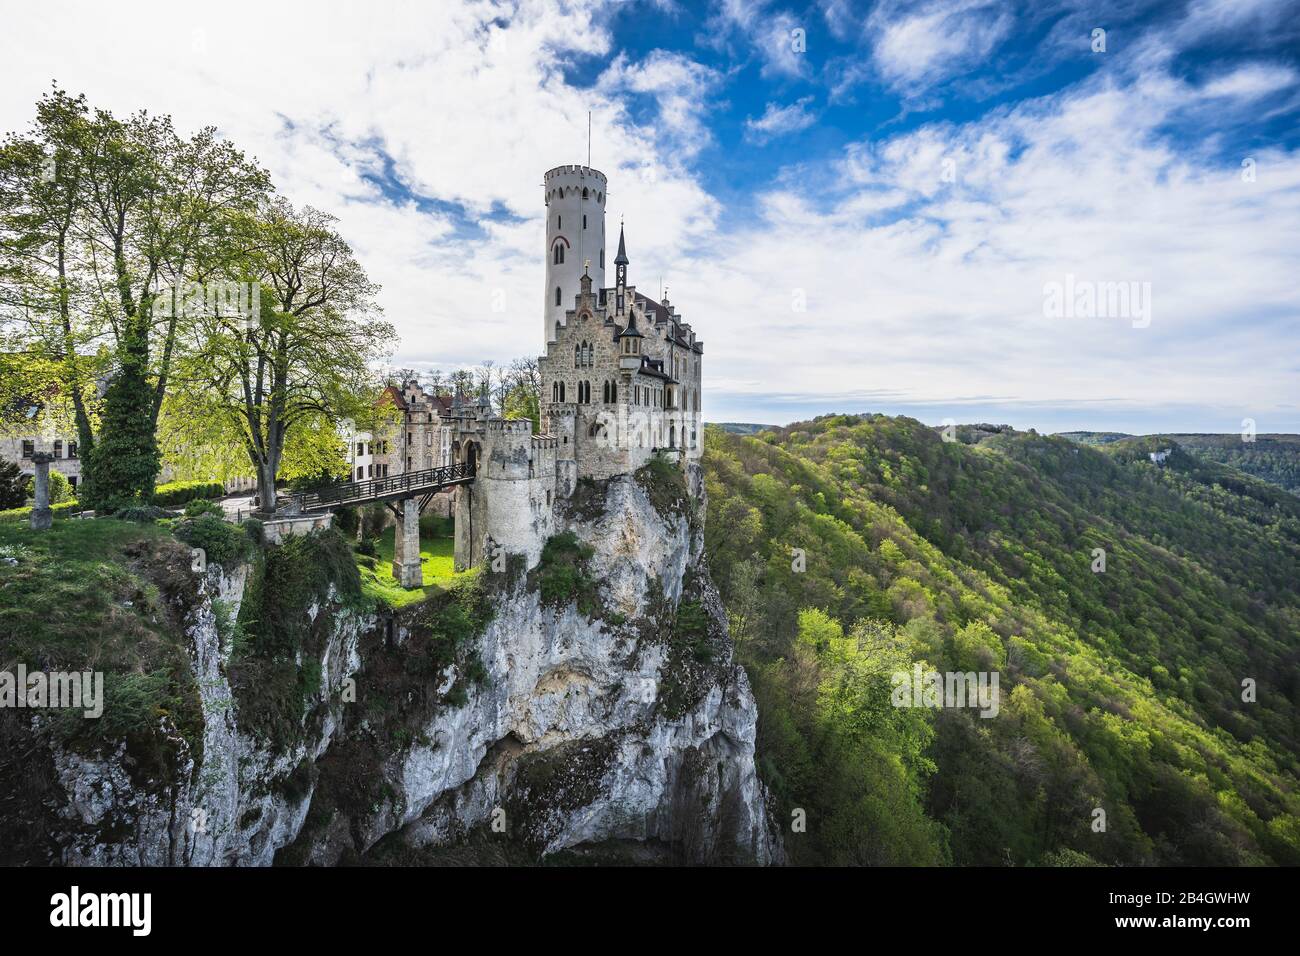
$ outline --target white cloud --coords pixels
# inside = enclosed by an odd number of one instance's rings
[[[805,410],[867,410],[889,403],[926,404],[936,421],[980,400],[1148,410],[1191,401],[1215,405],[1227,431],[1247,415],[1269,428],[1296,430],[1294,344],[1300,331],[1300,163],[1295,152],[1251,146],[1257,180],[1243,183],[1236,159],[1170,142],[1165,124],[1250,114],[1254,95],[1297,85],[1285,68],[1261,62],[1193,86],[1143,57],[1054,95],[997,110],[967,124],[934,123],[898,135],[858,141],[831,161],[811,155],[760,192],[756,213],[720,207],[695,169],[721,79],[679,53],[626,57],[605,29],[601,7],[539,1],[369,11],[350,6],[229,5],[221,17],[164,4],[125,18],[100,5],[14,8],[6,17],[12,42],[0,60],[0,129],[23,128],[50,76],[113,111],[171,112],[184,130],[212,123],[268,166],[289,198],[331,211],[382,290],[381,303],[401,334],[399,365],[449,365],[540,350],[543,263],[541,175],[549,166],[586,159],[587,110],[594,112],[593,162],[609,174],[611,226],[626,214],[633,281],[652,291],[662,278],[706,345],[706,414],[725,407],[729,418],[782,395]],[[1151,281],[1155,310],[1148,329],[1113,321],[1044,319],[1042,286],[1069,273],[1086,280]],[[885,41],[899,82],[937,83],[997,41],[996,12],[981,20],[983,33],[954,47],[904,29]],[[563,80],[565,64],[604,58],[595,87],[576,91]],[[802,102],[768,108],[750,123],[777,133],[782,109],[798,123],[812,111]],[[945,38],[977,8],[948,4],[915,13],[943,17]],[[390,171],[405,191],[379,187]],[[201,31],[207,54],[192,49],[194,31]],[[767,10],[730,4],[736,16]],[[499,289],[507,309],[491,311]]]
[[[886,83],[905,95],[917,95],[932,86],[966,70],[988,57],[1009,33],[1014,17],[1010,11],[986,0],[934,0],[918,9],[911,5],[880,4],[867,21],[867,35],[871,38],[876,65]]]
[[[652,96],[656,100],[661,130],[668,142],[681,158],[692,155],[709,144],[712,138],[703,119],[709,107],[709,98],[723,78],[718,72],[679,54],[655,49],[641,62],[631,62],[625,54],[620,53],[598,79],[596,89],[614,102],[620,94],[627,92]],[[653,138],[656,131],[647,130]]]
[[[780,106],[775,103],[768,103],[761,117],[747,119],[745,124],[748,139],[760,143],[807,129],[816,122],[817,116],[809,107],[813,101],[813,96],[807,96],[785,106]]]
[[[707,22],[701,42],[719,49],[725,49],[733,38],[739,38],[742,44],[761,59],[763,76],[804,77],[809,71],[806,58],[809,23],[787,11],[773,8],[769,0],[718,0],[716,13]]]
[[[1248,64],[1222,75],[1207,83],[1202,90],[1203,95],[1211,97],[1255,98],[1297,85],[1296,71],[1282,64]]]

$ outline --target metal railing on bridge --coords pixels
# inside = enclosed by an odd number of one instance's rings
[[[445,487],[471,481],[475,476],[474,466],[466,462],[412,472],[322,487],[301,493],[297,497],[301,510],[308,511],[405,497],[424,492],[433,492]]]

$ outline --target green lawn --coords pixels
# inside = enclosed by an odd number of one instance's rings
[[[454,540],[450,537],[437,537],[421,533],[422,588],[408,590],[400,586],[393,577],[392,566],[394,547],[394,528],[388,527],[376,543],[376,564],[373,570],[365,566],[364,558],[358,554],[358,563],[364,593],[395,608],[407,606],[422,601],[436,590],[446,589],[456,582],[477,574],[476,570],[460,573],[455,572],[453,566]]]

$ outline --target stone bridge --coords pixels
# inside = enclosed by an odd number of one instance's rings
[[[419,588],[422,583],[419,538],[419,515],[435,494],[448,488],[473,482],[475,475],[475,462],[471,460],[392,476],[325,486],[293,495],[293,511],[300,513],[320,512],[343,507],[382,502],[396,516],[393,571],[394,577],[404,588]]]

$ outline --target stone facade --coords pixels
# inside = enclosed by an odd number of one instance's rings
[[[614,286],[602,289],[592,277],[604,278],[604,174],[586,167],[558,167],[545,174],[545,199],[548,209],[546,254],[547,288],[545,354],[539,357],[541,435],[532,435],[529,422],[504,420],[494,414],[485,398],[473,404],[459,394],[445,413],[450,429],[451,460],[475,463],[476,481],[456,490],[456,568],[470,568],[497,553],[523,554],[531,568],[554,529],[557,503],[572,494],[581,478],[606,479],[633,473],[656,455],[668,458],[690,474],[702,455],[703,439],[700,412],[703,344],[666,298],[656,303],[627,282],[626,238],[620,228]],[[561,229],[583,229],[581,273],[568,256],[561,262],[555,249]],[[557,308],[558,300],[577,278],[571,307]],[[699,482],[689,482],[695,495]]]
[[[63,474],[68,480],[74,491],[80,482],[81,467],[76,438],[65,435],[52,438],[41,438],[34,435],[0,436],[0,460],[16,463],[24,475],[31,477],[35,474],[34,455],[42,452],[51,456],[50,470]]]
[[[378,432],[358,431],[349,436],[347,456],[352,480],[360,481],[434,468],[451,463],[452,424],[448,418],[451,404],[450,397],[426,392],[413,378],[400,387],[389,385],[383,393],[379,401],[390,403],[399,411],[399,419]]]

